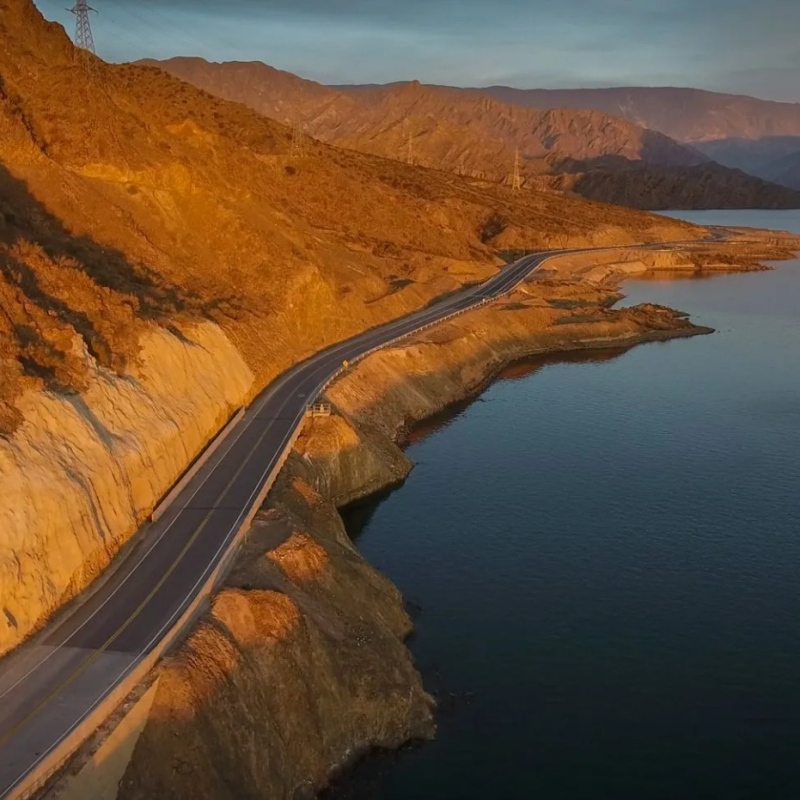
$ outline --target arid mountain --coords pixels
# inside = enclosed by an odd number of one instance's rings
[[[757,179],[710,165],[706,156],[659,133],[597,111],[558,109],[541,110],[517,106],[461,90],[410,83],[360,87],[338,92],[259,63],[212,64],[198,59],[180,58],[158,63],[163,69],[218,96],[239,101],[268,116],[303,127],[311,135],[343,147],[496,182],[510,182],[518,150],[522,183],[541,188],[568,189],[602,201],[617,202],[622,198],[638,208],[800,207],[800,195]]]
[[[774,137],[800,135],[800,104],[768,101],[746,96],[725,94],[687,88],[655,87],[634,87],[599,89],[554,90],[536,89],[524,90],[501,86],[466,90],[525,107],[591,109],[622,117],[640,126],[663,133],[680,142],[703,142],[734,138],[752,140]]]
[[[548,164],[568,160],[582,161],[610,156],[673,166],[703,163],[708,159],[660,134],[644,130],[619,118],[591,111],[531,110],[481,97],[475,99],[458,90],[423,85],[415,82],[366,89],[357,93],[339,92],[260,63],[211,63],[195,58],[176,58],[161,62],[145,61],[140,63],[156,66],[215,95],[240,102],[269,117],[288,124],[301,123],[310,135],[353,149],[391,157],[406,157],[409,137],[417,162],[428,167],[464,158],[466,170],[472,174],[484,173],[491,177],[511,171],[515,148],[519,147],[527,161],[538,162],[536,171],[548,171]]]
[[[298,120],[298,111],[302,111],[305,118],[312,109],[319,109],[342,98],[342,93],[335,89],[275,68],[261,62],[209,62],[201,58],[191,57],[177,57],[166,60],[144,59],[137,64],[159,68],[222,99],[243,103],[264,116],[289,125]]]
[[[71,396],[84,388],[88,372],[99,367],[124,374],[137,364],[140,335],[155,328],[176,332],[194,320],[214,320],[237,346],[260,385],[290,363],[325,344],[416,307],[495,270],[497,248],[686,238],[692,227],[642,214],[544,193],[516,196],[501,187],[473,185],[446,173],[419,169],[309,141],[302,155],[291,153],[292,131],[240,105],[220,100],[158,70],[132,65],[109,65],[75,51],[61,26],[46,22],[30,0],[0,0],[0,365],[0,434],[12,431],[21,419],[19,401],[25,392],[45,388]]]
[[[598,89],[556,90],[533,89],[524,90],[501,86],[464,90],[531,108],[554,108],[591,109],[622,117],[649,130],[658,131],[681,143],[689,145],[718,163],[772,181],[771,171],[765,169],[774,161],[800,149],[800,104],[769,101],[747,96],[725,94],[687,88],[637,87]],[[349,87],[349,91],[358,91],[357,87]],[[373,87],[361,87],[368,92]]]

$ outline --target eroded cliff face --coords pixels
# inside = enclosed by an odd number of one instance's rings
[[[123,377],[101,366],[74,340],[75,356],[85,359],[88,379],[83,393],[29,392],[21,401],[22,419],[14,434],[0,441],[0,655],[17,644],[65,602],[79,593],[105,568],[200,449],[249,394],[254,377],[237,350],[216,324],[197,323],[171,333],[154,327],[141,338],[139,359]]]
[[[361,558],[349,541],[334,506],[311,489],[290,466],[274,490],[270,510],[258,517],[226,588],[215,599],[211,610],[174,657],[161,664],[159,685],[150,716],[120,790],[120,798],[204,798],[213,799],[251,797],[288,798],[312,795],[328,782],[330,773],[373,746],[395,748],[410,738],[430,737],[434,730],[431,702],[402,640],[412,628],[397,589]]]

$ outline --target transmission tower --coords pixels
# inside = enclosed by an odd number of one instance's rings
[[[515,156],[514,169],[512,179],[512,190],[516,192],[521,191],[522,185],[520,170],[520,157],[519,148],[517,148],[515,152]]]
[[[76,26],[75,43],[78,48],[95,54],[95,47],[90,22],[90,11],[97,13],[95,9],[89,6],[87,0],[75,0],[75,4],[72,9],[67,9],[76,16]]]
[[[297,122],[292,125],[292,137],[290,154],[295,157],[305,157],[305,147],[306,141],[303,126],[301,123]]]
[[[410,165],[414,163],[413,142],[413,137],[411,129],[410,130],[408,119],[404,119],[404,131],[406,139],[406,147],[405,162]]]
[[[466,174],[465,161],[465,154],[462,153],[460,157],[457,172],[458,176],[463,176]]]

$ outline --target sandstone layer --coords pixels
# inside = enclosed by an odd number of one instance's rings
[[[122,376],[98,365],[85,351],[77,355],[86,361],[87,383],[82,394],[27,393],[20,404],[23,420],[12,437],[0,438],[0,532],[0,654],[15,646],[50,615],[87,586],[105,568],[203,446],[233,412],[243,404],[252,388],[253,376],[242,357],[218,326],[206,321],[171,333],[156,327],[142,338],[138,361]]]

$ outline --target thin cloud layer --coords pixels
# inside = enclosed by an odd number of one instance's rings
[[[690,85],[722,91],[749,93],[774,99],[800,101],[800,52],[795,31],[800,30],[800,2],[789,0],[597,0],[317,0],[91,0],[98,12],[93,18],[99,54],[113,61],[195,54],[212,60],[258,60],[328,83],[383,82],[415,78],[427,82],[477,86],[502,83],[523,87],[562,87],[616,85]],[[61,0],[36,0],[44,14],[72,29],[74,22]]]

